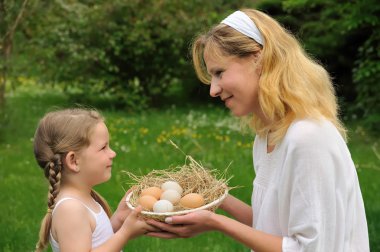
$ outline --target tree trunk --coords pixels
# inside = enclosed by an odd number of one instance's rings
[[[0,64],[0,108],[4,107],[5,101],[5,93],[7,81],[7,77],[9,68],[9,61],[11,54],[12,50],[14,33],[22,18],[28,2],[30,0],[24,0],[15,20],[13,24],[9,28],[4,36],[0,42],[0,46],[2,61]],[[8,15],[5,5],[4,0],[0,0],[0,20],[4,25],[6,22],[6,15]]]

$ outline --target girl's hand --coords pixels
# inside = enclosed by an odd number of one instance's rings
[[[216,214],[210,211],[205,210],[202,210],[180,216],[175,216],[166,218],[165,223],[160,222],[153,220],[147,220],[147,223],[162,231],[158,232],[151,232],[147,233],[148,236],[171,239],[169,238],[186,238],[194,236],[203,232],[215,229],[214,227],[213,218]]]
[[[119,203],[117,208],[112,217],[111,216],[111,221],[114,232],[115,232],[120,228],[127,217],[131,212],[131,209],[129,209],[126,203],[126,197],[132,190],[133,189],[129,189],[125,194]]]
[[[161,231],[157,228],[146,223],[143,219],[139,217],[139,214],[142,210],[142,206],[138,206],[133,210],[131,212],[125,220],[121,228],[124,229],[127,234],[129,240],[148,233],[149,232],[157,232]]]

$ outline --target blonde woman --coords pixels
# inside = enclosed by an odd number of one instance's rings
[[[120,251],[129,240],[150,231],[157,230],[138,218],[141,206],[132,211],[128,210],[124,197],[112,217],[108,203],[97,193],[93,190],[94,186],[110,180],[113,160],[116,154],[110,147],[109,133],[102,116],[96,111],[76,108],[56,111],[46,114],[41,120],[36,131],[34,139],[34,153],[37,161],[49,183],[47,212],[41,224],[40,237],[36,247],[36,251],[43,251],[50,242],[53,251],[69,252],[76,251],[113,252]]]
[[[236,11],[206,33],[197,37],[193,44],[193,60],[196,73],[201,81],[210,85],[210,95],[222,100],[236,117],[249,117],[253,129],[256,133],[253,150],[254,167],[256,176],[253,182],[252,207],[229,195],[220,207],[234,217],[234,219],[207,211],[202,211],[166,219],[166,223],[151,221],[149,223],[167,232],[153,232],[148,235],[165,238],[190,237],[202,232],[213,230],[222,232],[255,251],[369,251],[368,231],[363,201],[355,168],[346,144],[346,130],[338,118],[338,110],[336,98],[331,80],[325,69],[307,55],[294,37],[271,17],[257,10]]]

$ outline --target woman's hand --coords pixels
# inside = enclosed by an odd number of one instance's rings
[[[156,232],[150,232],[145,235],[149,236],[169,239],[172,238],[185,238],[192,237],[198,234],[214,229],[214,218],[213,218],[216,214],[210,211],[205,210],[201,210],[195,212],[180,216],[175,216],[166,218],[164,223],[153,220],[147,220],[147,223],[161,230],[162,231]]]

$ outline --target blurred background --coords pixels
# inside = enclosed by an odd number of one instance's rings
[[[249,204],[253,177],[251,149],[254,135],[248,132],[242,133],[239,122],[232,118],[219,102],[208,97],[208,87],[198,82],[192,67],[189,50],[192,40],[197,34],[207,30],[235,10],[243,8],[256,8],[267,13],[279,21],[299,39],[307,52],[327,69],[333,78],[341,109],[341,117],[349,129],[349,146],[358,171],[366,206],[372,251],[380,250],[380,243],[375,238],[380,232],[380,205],[377,201],[380,194],[380,153],[379,146],[380,124],[380,6],[376,0],[341,1],[277,0],[250,1],[242,0],[231,1],[223,0],[204,1],[198,0],[115,0],[111,1],[91,0],[0,0],[0,214],[0,251],[32,251],[37,238],[39,223],[46,208],[47,184],[35,163],[32,151],[33,134],[39,118],[52,108],[72,106],[78,104],[95,107],[106,115],[115,150],[119,153],[112,180],[98,188],[114,208],[128,186],[129,180],[121,175],[123,170],[132,170],[141,175],[153,169],[162,169],[184,161],[184,157],[169,145],[170,138],[187,153],[215,168],[223,170],[232,162],[229,170],[234,176],[230,183],[242,187],[231,192]],[[219,234],[210,233],[190,240],[169,241],[147,238],[138,239],[124,249],[135,251],[250,251],[234,241]]]

